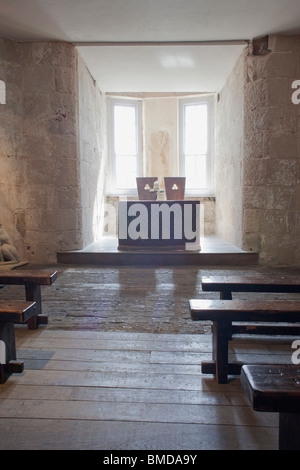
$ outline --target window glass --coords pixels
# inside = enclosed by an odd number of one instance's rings
[[[132,155],[136,154],[137,149],[136,142],[136,115],[135,108],[131,106],[120,106],[118,105],[114,107],[114,141],[115,151],[116,155]]]
[[[111,115],[112,119],[111,136],[112,177],[112,189],[117,191],[136,190],[136,177],[139,176],[139,162],[141,158],[141,140],[140,131],[141,127],[140,118],[140,104],[138,101],[134,102],[125,100],[118,100],[120,101],[111,100]]]
[[[184,142],[185,146],[184,150],[186,155],[195,155],[206,154],[207,150],[207,104],[201,104],[199,105],[189,105],[185,106],[185,123],[184,134],[185,137]]]
[[[181,130],[180,137],[180,166],[181,176],[186,176],[186,190],[200,194],[208,194],[210,187],[210,134],[209,109],[210,103],[201,99],[197,100],[182,100],[180,108],[180,126]]]

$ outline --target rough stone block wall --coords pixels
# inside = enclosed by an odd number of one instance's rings
[[[77,122],[77,55],[74,47],[64,43],[28,43],[22,45],[23,97],[23,158],[25,162],[25,184],[26,188],[25,205],[26,243],[30,262],[55,262],[56,252],[61,249],[80,248],[82,244],[81,233],[80,191],[78,171]]]
[[[244,133],[243,194],[243,250],[260,251],[260,261],[265,264],[300,264],[299,242],[300,228],[299,222],[300,214],[300,126],[300,106],[292,103],[292,82],[300,78],[300,36],[274,36],[269,38],[269,53],[257,56],[249,55],[245,57],[245,110]]]
[[[81,203],[82,217],[82,229],[85,246],[100,238],[102,234],[104,214],[104,203],[106,183],[106,158],[107,154],[106,145],[106,98],[100,91],[80,56],[78,56],[78,103],[80,170]]]
[[[22,69],[21,65],[22,51],[21,46],[17,43],[5,40],[0,38],[0,78],[5,84],[5,90],[6,94],[4,103],[0,105],[0,222],[9,234],[22,259],[26,259],[26,251],[24,242],[25,228],[24,203],[25,163],[22,153],[22,127],[23,123],[22,116],[23,97],[22,90]]]
[[[232,71],[224,87],[218,95],[215,105],[215,132],[214,155],[214,168],[216,203],[216,233],[223,238],[236,245],[241,246],[242,241],[242,180],[244,117],[244,54],[242,54]]]
[[[32,263],[49,263],[56,262],[56,251],[82,248],[90,239],[86,240],[83,228],[83,220],[86,208],[81,188],[81,179],[84,171],[80,161],[87,152],[79,143],[79,134],[78,59],[76,48],[67,43],[46,42],[18,43],[0,38],[0,80],[4,80],[6,87],[6,104],[1,105],[0,128],[0,195],[3,202],[1,206],[0,221],[13,238],[19,241],[25,257]]]

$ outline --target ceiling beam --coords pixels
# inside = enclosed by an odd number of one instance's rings
[[[249,45],[250,40],[244,39],[239,40],[222,40],[200,41],[135,41],[99,41],[77,42],[71,43],[75,46],[80,47],[89,46],[87,47],[96,46],[210,46],[237,45]]]

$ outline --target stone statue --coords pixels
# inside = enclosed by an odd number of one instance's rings
[[[20,257],[15,247],[13,246],[8,234],[7,233],[3,227],[1,223],[0,224],[0,262],[12,261],[17,263],[20,262]]]

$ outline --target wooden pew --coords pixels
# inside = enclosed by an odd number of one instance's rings
[[[0,384],[5,383],[9,376],[13,373],[22,373],[24,368],[22,362],[16,362],[16,347],[15,340],[14,323],[22,323],[26,322],[36,314],[36,302],[20,301],[6,301],[0,300],[0,353],[1,351],[0,360]]]
[[[283,301],[279,300],[267,301],[229,300],[213,300],[191,299],[189,303],[192,321],[198,321],[209,320],[213,322],[212,332],[213,336],[213,361],[209,362],[202,362],[202,374],[215,374],[217,383],[228,383],[228,375],[236,375],[240,374],[242,363],[228,363],[228,343],[231,336],[231,329],[232,321],[259,322],[281,322],[286,321],[291,323],[300,321],[300,301]]]
[[[292,364],[284,365],[243,365],[241,373],[241,381],[251,404],[254,410],[261,412],[274,412],[279,413],[279,450],[300,450],[300,366]]]
[[[227,300],[232,300],[232,292],[289,293],[300,293],[300,276],[282,275],[249,275],[245,276],[203,276],[201,281],[202,283],[202,290],[205,292],[220,292],[220,299]],[[261,334],[300,335],[300,326],[278,325],[251,325],[250,329],[247,325],[232,325],[232,334]]]
[[[36,312],[28,321],[28,329],[36,329],[41,324],[48,324],[48,317],[42,314],[41,286],[49,286],[53,284],[57,278],[57,271],[46,269],[41,269],[37,268],[35,269],[25,269],[3,270],[0,271],[0,284],[9,285],[25,285],[25,295],[27,301],[31,301],[36,303]]]

